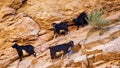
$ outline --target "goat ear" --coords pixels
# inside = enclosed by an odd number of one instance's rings
[[[52,26],[55,26],[56,23],[52,23]]]

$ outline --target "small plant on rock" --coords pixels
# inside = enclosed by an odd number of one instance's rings
[[[109,25],[110,23],[110,21],[108,20],[104,20],[106,19],[102,18],[102,10],[95,10],[91,12],[89,16],[89,20],[90,24],[94,27],[92,28],[98,29],[102,29],[104,27]]]

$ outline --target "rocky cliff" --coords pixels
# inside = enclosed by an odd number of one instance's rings
[[[0,0],[0,52],[0,68],[55,68],[55,67],[59,68],[63,67],[64,68],[70,67],[75,68],[73,67],[86,68],[119,68],[120,66],[120,42],[119,44],[120,36],[120,0]],[[78,30],[77,31],[75,26],[70,26],[69,29],[69,34],[68,34],[64,36],[60,36],[55,39],[53,39],[53,29],[51,25],[54,22],[58,23],[62,21],[66,21],[70,22],[67,24],[72,24],[72,19],[77,17],[81,12],[86,11],[89,15],[92,10],[94,10],[95,9],[104,9],[103,17],[108,20],[112,21],[111,25],[104,27],[107,29],[105,30],[92,30],[92,26],[91,25],[85,26],[87,27],[82,27]],[[55,63],[51,62],[49,49],[47,48],[50,46],[54,46],[58,44],[66,43],[67,42],[71,40],[73,40],[75,44],[72,55],[71,53],[69,57],[70,58],[65,57],[62,59],[58,58],[54,60],[54,62]],[[21,45],[32,44],[35,48],[35,50],[37,54],[37,56],[35,59],[32,55],[23,58],[23,61],[19,62],[17,51],[12,48],[11,46],[12,46],[14,42],[19,42],[17,43]]]

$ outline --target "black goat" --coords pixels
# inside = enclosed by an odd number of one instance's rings
[[[68,24],[67,23],[69,22],[62,22],[58,24],[54,23],[52,24],[54,28],[54,38],[58,36],[58,34],[64,34],[64,35],[68,33]]]
[[[17,51],[21,62],[22,60],[23,54],[23,50],[29,54],[29,55],[33,54],[35,58],[36,56],[36,52],[35,54],[34,47],[32,45],[20,46],[16,43],[14,44],[13,44],[12,48],[16,48]]]
[[[74,24],[77,26],[77,30],[78,30],[80,26],[84,26],[83,27],[87,25],[88,25],[88,17],[86,13],[84,12],[82,12],[77,18],[73,19]]]
[[[56,56],[56,52],[58,52],[63,51],[64,53],[64,55],[69,52],[69,48],[71,47],[71,49],[74,45],[74,43],[75,42],[71,41],[70,42],[58,45],[50,47],[49,46],[50,51],[51,59],[54,59]]]

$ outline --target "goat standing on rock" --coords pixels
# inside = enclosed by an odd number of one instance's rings
[[[58,36],[58,34],[64,34],[64,35],[68,33],[68,24],[67,23],[69,22],[62,22],[58,24],[56,23],[54,23],[52,24],[54,29],[54,35],[55,33],[54,38]]]
[[[23,53],[23,51],[27,52],[29,55],[33,54],[35,58],[36,56],[36,52],[35,54],[34,47],[32,45],[20,46],[16,43],[14,44],[13,44],[12,48],[16,48],[17,51],[20,59],[20,61],[22,61]]]
[[[86,13],[84,12],[82,12],[77,18],[73,19],[74,24],[77,26],[77,30],[78,30],[80,26],[84,26],[83,27],[87,25],[88,25],[88,17]]]
[[[49,46],[50,51],[51,59],[54,59],[56,56],[56,52],[58,52],[63,51],[64,53],[64,55],[69,52],[69,48],[71,47],[71,49],[74,45],[74,43],[75,42],[71,41],[70,42],[58,45],[50,47]]]

